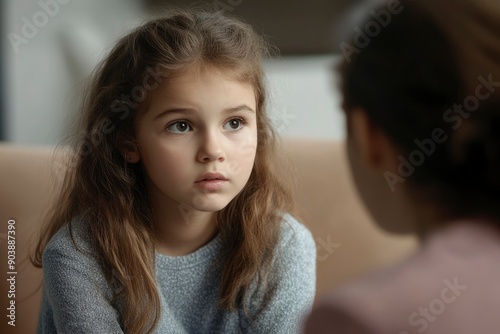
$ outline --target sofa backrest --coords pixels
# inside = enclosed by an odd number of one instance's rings
[[[389,235],[381,231],[371,220],[360,201],[352,183],[342,142],[294,138],[288,138],[282,143],[296,174],[296,182],[295,186],[299,208],[305,224],[311,231],[316,241],[318,254],[317,269],[317,297],[323,296],[325,292],[352,277],[380,266],[395,262],[410,253],[416,246],[415,238]],[[3,273],[12,271],[7,268],[7,228],[9,220],[15,221],[16,259],[15,269],[16,273],[16,328],[8,326],[5,318],[0,324],[0,333],[35,333],[41,297],[41,270],[33,267],[29,261],[28,256],[35,246],[37,235],[47,209],[53,201],[56,186],[63,172],[64,164],[53,158],[53,148],[39,148],[16,146],[4,143],[0,145],[0,229],[1,254],[0,267]],[[10,301],[4,292],[8,291],[7,280],[1,280],[2,302],[1,308],[5,311]]]
[[[41,270],[33,267],[29,259],[29,254],[34,248],[37,234],[39,230],[44,212],[51,203],[54,196],[54,182],[55,170],[53,169],[51,148],[38,148],[0,144],[0,232],[1,254],[0,267],[2,273],[11,272],[17,272],[15,276],[15,298],[10,299],[5,292],[10,290],[10,283],[8,286],[6,279],[2,279],[0,285],[2,305],[2,320],[0,324],[0,333],[35,333],[41,297]],[[15,248],[15,268],[7,268],[8,225],[9,219],[11,224],[15,229]],[[10,300],[15,300],[15,328],[7,324],[5,313],[10,304]]]

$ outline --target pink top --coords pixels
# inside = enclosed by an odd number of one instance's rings
[[[500,241],[500,230],[491,225],[477,222],[457,222],[430,235],[424,242],[420,250],[407,260],[397,265],[362,278],[337,290],[322,301],[312,312],[308,320],[305,332],[313,334],[330,333],[366,333],[407,334],[420,333],[487,334],[500,333]]]

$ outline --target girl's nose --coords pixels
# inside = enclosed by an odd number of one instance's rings
[[[216,133],[209,133],[203,138],[198,151],[197,158],[200,162],[224,161],[225,159],[225,154],[221,140]]]

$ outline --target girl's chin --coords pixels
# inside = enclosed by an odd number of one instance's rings
[[[222,210],[226,207],[228,203],[224,204],[226,205],[215,205],[217,204],[212,205],[208,205],[204,206],[196,207],[194,209],[201,212],[206,212],[215,213]]]
[[[214,213],[223,210],[230,202],[230,200],[214,199],[206,198],[202,200],[204,201],[193,201],[192,205],[181,205],[182,208],[183,206],[186,210],[190,210],[189,209],[198,211],[203,212],[212,212]]]

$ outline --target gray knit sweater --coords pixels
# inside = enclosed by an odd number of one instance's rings
[[[266,288],[253,286],[247,306],[250,318],[244,315],[242,309],[236,312],[225,311],[218,307],[219,287],[222,271],[220,261],[223,244],[220,234],[206,245],[189,255],[176,257],[156,254],[156,274],[161,302],[161,317],[154,333],[276,333],[291,334],[300,332],[303,318],[308,313],[313,302],[315,291],[315,267],[316,253],[315,244],[310,232],[291,215],[284,215],[281,238]],[[73,221],[73,234],[81,252],[75,248],[70,236],[68,227],[61,229],[50,241],[43,254],[43,295],[38,327],[38,333],[92,334],[123,333],[119,306],[112,303],[112,289],[105,279],[93,251],[82,221]]]

